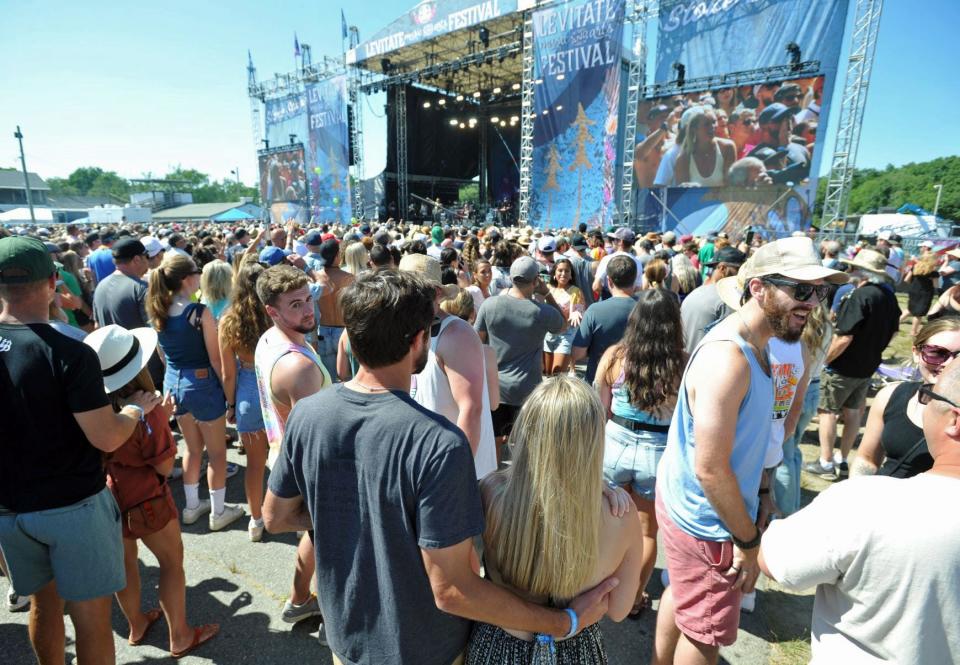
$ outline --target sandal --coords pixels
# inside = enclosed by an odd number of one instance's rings
[[[143,644],[152,626],[163,616],[162,609],[156,608],[147,612],[148,620],[147,625],[139,639],[135,640],[128,638],[128,644],[131,646],[139,646]]]
[[[634,604],[632,608],[628,614],[628,618],[632,620],[639,620],[642,616],[645,610],[650,609],[651,605],[651,600],[649,595],[645,592],[643,592],[640,600]]]
[[[206,624],[194,628],[194,635],[193,640],[188,647],[178,652],[170,652],[171,657],[175,659],[179,659],[187,655],[197,648],[211,639],[219,633],[219,624]],[[202,638],[204,631],[213,627],[213,632]]]

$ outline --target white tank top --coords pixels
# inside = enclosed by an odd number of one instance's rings
[[[441,321],[439,334],[432,338],[427,364],[422,372],[413,376],[411,396],[417,403],[434,412],[447,418],[455,426],[459,415],[459,408],[453,397],[448,378],[440,365],[436,352],[440,338],[450,323],[460,320],[453,316],[448,316]],[[480,355],[484,363],[480,441],[475,457],[475,469],[478,480],[497,469],[494,435],[485,366],[485,355]]]
[[[783,458],[783,444],[785,437],[785,420],[795,398],[798,386],[804,371],[804,366],[801,342],[787,342],[775,337],[770,339],[768,348],[774,392],[774,402],[769,446],[765,457],[764,468],[768,469],[780,463]]]
[[[704,175],[700,173],[697,166],[695,157],[691,154],[690,158],[690,180],[699,184],[704,187],[709,187],[722,186],[724,183],[724,160],[718,143],[714,142],[715,152],[715,165],[713,171],[708,175]]]

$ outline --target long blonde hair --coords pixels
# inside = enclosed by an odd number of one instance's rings
[[[821,303],[810,312],[808,319],[801,335],[801,341],[814,359],[826,353],[832,338],[832,326],[826,304]]]
[[[168,311],[173,301],[174,295],[181,289],[184,280],[196,272],[196,266],[193,260],[176,252],[166,252],[160,266],[150,271],[148,285],[148,290],[145,304],[147,313],[154,328],[159,331],[163,331],[168,315]]]
[[[369,252],[362,242],[356,242],[349,245],[344,252],[344,257],[343,270],[356,276],[368,269]]]
[[[532,594],[564,600],[577,596],[593,574],[599,555],[601,518],[603,445],[605,413],[596,393],[582,380],[558,375],[541,383],[528,398],[521,410],[511,435],[515,448],[514,460],[504,487],[492,500],[488,511],[485,541],[495,554],[499,571],[505,583]]]

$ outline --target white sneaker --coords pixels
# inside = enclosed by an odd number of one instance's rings
[[[211,508],[210,499],[200,500],[199,504],[196,508],[192,509],[185,507],[182,512],[182,520],[184,524],[189,525],[195,523],[202,516],[210,512]]]
[[[8,592],[7,597],[7,608],[9,612],[23,612],[28,610],[30,605],[31,600],[31,596],[18,596],[11,586]]]
[[[262,520],[259,523],[251,517],[251,518],[248,524],[248,531],[249,537],[252,542],[261,542],[264,530],[264,526]]]
[[[209,516],[209,527],[211,531],[218,531],[223,529],[245,515],[243,508],[239,506],[234,506],[226,505],[221,513],[217,515],[211,513]]]
[[[753,613],[756,605],[756,590],[749,593],[745,593],[742,595],[740,608],[743,613]]]

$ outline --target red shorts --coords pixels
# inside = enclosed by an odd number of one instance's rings
[[[733,544],[729,541],[720,542],[700,540],[681,530],[670,518],[661,500],[661,493],[657,491],[656,514],[663,545],[675,607],[675,622],[681,632],[695,641],[712,646],[729,646],[736,641],[740,615],[741,591],[730,588],[736,577],[724,575],[733,563]]]

